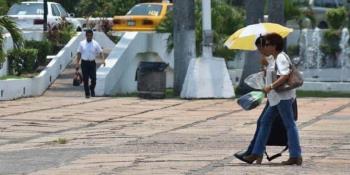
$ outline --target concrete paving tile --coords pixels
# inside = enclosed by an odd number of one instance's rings
[[[281,157],[271,162],[264,160],[262,166],[248,165],[234,158],[233,153],[245,148],[249,143],[256,127],[256,121],[260,114],[264,104],[253,110],[245,111],[238,106],[235,100],[230,99],[210,100],[182,100],[176,99],[154,100],[147,100],[136,98],[118,98],[102,97],[87,99],[83,97],[44,97],[30,98],[0,103],[0,110],[4,111],[0,116],[0,148],[0,158],[5,155],[17,161],[19,166],[26,160],[35,160],[35,158],[26,156],[23,152],[34,150],[41,151],[45,154],[62,149],[82,150],[73,153],[80,153],[74,158],[58,163],[52,163],[47,166],[27,166],[26,174],[156,174],[288,174],[349,174],[350,140],[348,127],[349,123],[348,116],[350,99],[344,98],[298,98],[300,134],[304,160],[303,167],[291,166],[279,166],[280,162],[288,158],[288,151]],[[270,155],[279,151],[284,147],[275,147],[267,146]],[[14,165],[7,163],[12,174],[21,174],[21,170],[15,170]],[[67,143],[61,144],[53,142],[59,138],[66,139]],[[20,159],[11,157],[13,151]],[[83,152],[84,148],[94,150],[89,152]],[[8,141],[14,141],[11,145]]]

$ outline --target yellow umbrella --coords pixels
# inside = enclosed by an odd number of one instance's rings
[[[282,37],[286,37],[287,35],[293,31],[293,29],[285,27],[279,24],[273,23],[259,23],[257,24],[252,24],[240,29],[234,33],[225,41],[224,45],[230,49],[251,50],[256,50],[255,41],[260,35],[264,35],[268,33],[276,33],[282,36]]]

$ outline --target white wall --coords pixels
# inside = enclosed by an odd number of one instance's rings
[[[113,95],[119,93],[131,93],[137,91],[137,83],[135,80],[135,73],[140,61],[160,61],[170,64],[166,71],[167,75],[167,86],[172,88],[173,80],[173,53],[168,54],[166,51],[166,45],[168,34],[146,33],[130,32],[126,32],[107,58],[106,65],[105,67],[100,67],[97,71],[97,76],[96,95]]]

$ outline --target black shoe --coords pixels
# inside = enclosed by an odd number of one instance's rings
[[[90,95],[85,95],[85,98],[90,98]]]
[[[263,156],[260,156],[253,154],[246,156],[243,157],[242,161],[247,162],[245,163],[251,164],[255,162],[257,163],[255,164],[261,164],[262,162]]]
[[[90,93],[92,97],[95,97],[95,93],[94,88],[93,89],[90,85]]]
[[[234,154],[235,157],[240,160],[245,162],[246,161],[242,158],[245,156],[251,155],[250,154],[247,150],[243,150],[241,151],[240,151]]]

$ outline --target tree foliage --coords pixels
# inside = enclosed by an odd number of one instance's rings
[[[93,0],[95,1],[87,0],[80,0],[76,9],[78,16],[90,16],[111,17],[117,15],[125,15],[130,8],[141,1],[138,0],[126,0],[128,1],[122,0],[108,0],[110,1],[102,0]]]
[[[6,1],[4,0],[0,0],[0,15],[2,15],[6,14],[8,10],[8,6]]]
[[[243,26],[244,23],[243,12],[241,9],[230,6],[226,2],[218,0],[212,0],[212,24],[214,39],[214,43],[213,50],[215,56],[223,57],[226,59],[233,59],[236,52],[226,49],[223,44],[228,37],[234,32]],[[197,55],[200,55],[202,50],[201,44],[202,40],[202,17],[201,2],[200,0],[196,0],[195,14],[196,24],[196,45]],[[173,33],[173,26],[172,22],[173,20],[172,13],[170,12],[165,20],[161,22],[157,29],[158,32],[162,32]],[[173,48],[173,44],[172,39],[173,35],[170,35],[168,42],[168,52]]]
[[[10,33],[11,36],[13,41],[14,47],[15,48],[20,48],[23,44],[23,39],[20,31],[16,26],[16,25],[10,18],[6,16],[2,16],[1,18],[0,16],[0,45],[1,47],[3,45],[4,37],[5,30]],[[3,63],[5,60],[5,55],[2,47],[0,49],[0,63]]]

